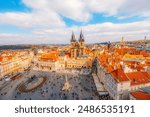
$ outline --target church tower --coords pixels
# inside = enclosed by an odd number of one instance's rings
[[[83,55],[84,53],[84,37],[82,33],[82,30],[79,37],[79,40],[77,41],[73,32],[72,31],[71,41],[70,39],[71,44],[70,53],[71,53],[71,57],[72,59],[76,59],[78,57]]]
[[[84,37],[81,29],[79,40],[80,50],[79,51],[79,55],[83,55],[84,53]]]
[[[75,37],[74,32],[72,32],[71,41],[71,58],[77,58],[77,51],[78,51],[76,47],[77,43],[78,43]]]
[[[70,41],[72,46],[74,46],[75,45],[76,39],[73,31],[72,33],[71,40]]]

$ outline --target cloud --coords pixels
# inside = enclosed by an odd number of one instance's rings
[[[0,23],[3,24],[7,24],[16,26],[26,28],[43,28],[41,27],[48,28],[52,28],[65,27],[65,24],[58,15],[59,14],[53,13],[55,12],[48,11],[49,14],[46,14],[42,12],[26,13],[21,13],[23,12],[18,13],[14,13],[8,12],[4,13],[0,13]]]
[[[49,40],[49,38],[45,38],[45,36],[43,39],[43,36],[37,35],[39,36],[35,35],[31,35],[19,34],[8,33],[10,34],[6,33],[0,33],[0,45],[9,45],[24,44],[46,44],[51,43],[52,40]]]
[[[129,1],[131,0],[125,0],[123,4],[122,4],[118,10],[118,14],[116,14],[120,16],[124,17],[122,16],[127,17],[137,16],[142,17],[144,16],[145,17],[150,17],[150,6],[149,8],[150,1],[148,0],[135,0]]]
[[[0,33],[0,45],[7,44],[5,45],[9,44],[7,45],[11,44],[10,45],[14,44],[18,44],[22,42],[23,40],[23,36],[18,34],[12,34],[4,33]],[[25,42],[24,40],[23,44]]]
[[[87,43],[96,42],[109,41],[109,40],[113,41],[120,40],[121,37],[124,36],[128,39],[138,39],[150,34],[150,9],[149,5],[150,1],[148,0],[62,0],[22,0],[23,4],[32,10],[29,12],[6,12],[0,13],[0,24],[5,24],[28,29],[32,32],[32,36],[30,35],[13,34],[9,33],[5,34],[0,33],[0,44],[7,43],[44,43],[42,42],[51,43],[69,43],[70,39],[71,32],[73,29],[78,36],[81,29],[82,28],[85,35]],[[107,22],[96,24],[89,24],[90,20],[91,20],[94,13],[102,14],[106,17],[109,16],[113,16],[117,18],[121,18],[134,17],[136,16],[145,18],[145,20],[137,22],[127,23],[117,23]],[[86,26],[76,26],[68,27],[62,17],[68,18],[77,22],[85,22]]]
[[[84,0],[84,1],[89,9],[92,13],[101,13],[106,15],[113,16],[117,14],[118,14],[118,10],[122,4],[123,4],[125,0],[118,0],[120,1],[116,0]]]
[[[98,24],[91,24],[84,26],[82,26],[82,28],[85,38],[86,43],[93,43],[109,41],[120,41],[122,36],[124,36],[126,41],[129,40],[145,39],[144,38],[146,35],[149,40],[150,38],[150,21],[146,20],[148,21],[142,21],[130,23],[125,23],[123,24],[119,23],[117,24],[109,22]],[[0,44],[5,44],[3,43],[12,44],[18,44],[23,43],[30,44],[57,44],[69,44],[70,42],[70,41],[72,30],[75,32],[76,38],[77,40],[79,37],[79,35],[81,28],[80,26],[76,26],[72,27],[61,28],[49,29],[42,29],[42,28],[34,30],[32,35],[28,36],[30,35],[10,34],[0,34]]]
[[[144,39],[145,36],[147,36],[147,38],[150,38],[150,21],[138,21],[140,22],[126,23],[123,24],[119,23],[117,24],[109,22],[98,24],[90,24],[82,27],[83,32],[84,32],[86,43],[90,43],[108,41],[120,41],[122,36],[124,36],[126,40],[131,40]],[[59,43],[69,43],[70,41],[71,34],[72,29],[74,31],[76,35],[76,39],[78,39],[81,28],[80,26],[76,26],[72,27],[63,29],[57,29],[53,30],[49,29],[39,29],[34,31],[34,35],[38,35],[49,40],[49,44],[52,40],[55,40],[55,42],[59,41]]]
[[[34,11],[52,11],[62,16],[78,21],[83,21],[83,22],[88,20],[90,19],[90,15],[91,15],[86,6],[85,2],[82,0],[63,0],[63,3],[62,0],[31,0],[33,1],[29,0],[23,0],[23,3],[29,7],[31,7]],[[47,12],[45,12],[46,15]]]
[[[22,0],[23,4],[24,4],[28,7],[31,8],[31,12],[28,13],[24,12],[12,12],[0,13],[0,23],[5,23],[27,28],[36,27],[47,27],[52,28],[57,27],[64,27],[66,26],[64,21],[62,20],[62,16],[73,20],[79,22],[87,22],[91,19],[93,14],[96,13],[104,14],[106,16],[114,16],[120,18],[122,18],[134,16],[139,16],[150,17],[150,9],[149,5],[150,1],[148,0],[120,0],[92,0],[63,0],[63,3],[62,0]]]

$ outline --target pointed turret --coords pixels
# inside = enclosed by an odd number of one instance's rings
[[[75,42],[76,41],[75,37],[74,32],[72,32],[71,41],[71,42]]]
[[[79,40],[79,42],[84,42],[84,37],[81,29]]]

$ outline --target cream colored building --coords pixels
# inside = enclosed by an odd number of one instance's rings
[[[12,57],[12,59],[7,59],[5,56],[4,59],[0,64],[0,78],[2,78],[6,75],[11,75],[16,73],[21,72],[26,69],[31,65],[32,57],[29,55],[23,56],[19,56],[15,55],[17,56]]]
[[[104,87],[108,92],[112,99],[117,100],[130,99],[130,92],[136,91],[142,88],[150,86],[150,72],[141,72],[133,71],[129,73],[125,73],[123,69],[115,69],[115,66],[111,66],[112,69],[108,69],[108,66],[102,66],[102,65],[98,59],[97,60],[97,76],[99,77],[100,83],[101,81],[104,85]]]
[[[92,59],[89,57],[80,57],[76,59],[68,59],[66,62],[66,68],[91,68],[92,66]]]
[[[41,60],[37,59],[39,60],[34,61],[34,66],[33,70],[37,70],[48,71],[55,71],[56,69],[55,68],[56,64],[57,63],[49,60]]]
[[[92,60],[91,58],[86,56],[82,57],[76,59],[66,58],[66,56],[62,56],[58,57],[58,60],[56,61],[47,60],[35,59],[34,63],[35,67],[34,69],[37,70],[50,71],[54,71],[63,70],[69,68],[69,69],[72,68],[91,68],[92,66]]]
[[[130,84],[130,81],[129,80],[120,82],[118,80],[118,82],[115,80],[114,79],[111,75],[112,74],[106,74],[105,80],[104,81],[104,85],[105,89],[109,92],[109,94],[114,100],[118,100],[129,99]]]

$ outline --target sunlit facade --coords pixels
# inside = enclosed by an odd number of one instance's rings
[[[28,68],[31,64],[33,56],[33,54],[26,52],[23,51],[22,53],[21,51],[16,53],[10,52],[8,53],[10,54],[6,53],[9,55],[4,54],[3,53],[2,58],[0,62],[0,78],[2,78],[7,75],[12,75],[16,73],[21,72]]]
[[[97,76],[98,76],[101,83],[103,83],[105,88],[109,93],[113,100],[114,99],[130,99],[129,95],[130,93],[131,92],[139,90],[141,88],[150,86],[150,72],[147,68],[149,67],[149,60],[150,54],[147,52],[142,52],[133,48],[123,47],[122,46],[120,47],[114,48],[114,47],[109,50],[105,48],[103,48],[103,51],[101,51],[97,58]]]

